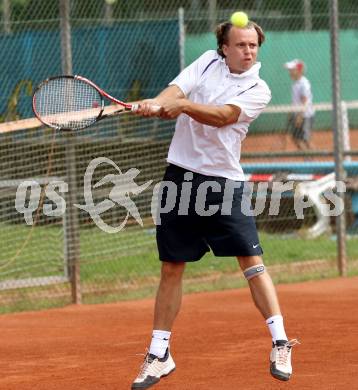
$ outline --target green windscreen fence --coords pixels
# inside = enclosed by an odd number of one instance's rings
[[[155,95],[177,75],[180,67],[179,32],[178,20],[140,21],[129,21],[113,22],[110,26],[102,25],[94,25],[74,20],[71,33],[73,73],[82,75],[90,79],[112,95],[122,100],[143,98]],[[7,34],[0,34],[0,66],[2,74],[2,81],[0,95],[0,112],[4,122],[33,116],[31,109],[31,89],[46,77],[62,74],[61,65],[61,47],[59,25],[53,22],[46,24],[40,21],[31,23],[26,30]]]

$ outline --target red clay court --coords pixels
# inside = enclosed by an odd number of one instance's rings
[[[253,305],[248,288],[212,293],[201,293],[184,296],[182,310],[176,323],[172,343],[172,351],[178,369],[152,389],[189,390],[222,390],[315,389],[358,389],[358,362],[357,358],[358,342],[358,277],[353,277],[277,286],[290,337],[299,339],[301,343],[293,351],[294,374],[290,382],[280,382],[272,378],[269,373],[270,336],[265,324]],[[130,389],[130,385],[137,373],[143,357],[135,354],[144,353],[150,339],[153,299],[102,305],[74,306],[46,311],[1,315],[1,337],[0,390],[52,389],[71,390],[115,390]]]
[[[292,152],[297,152],[298,150],[289,134],[253,134],[249,132],[247,137],[242,144],[242,151],[243,153]],[[316,131],[312,133],[312,151],[318,152],[323,151],[334,151],[333,131]],[[287,156],[283,157],[267,157],[264,159],[258,159],[255,157],[252,162],[277,161],[302,161],[303,157],[294,157]],[[350,145],[352,150],[356,150],[358,147],[358,129],[350,129]],[[328,160],[334,160],[334,156],[330,157],[313,157],[309,160],[323,161]],[[249,159],[241,159],[244,162]]]

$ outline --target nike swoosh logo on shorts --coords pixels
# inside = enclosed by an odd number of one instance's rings
[[[255,249],[256,248],[261,244],[258,244],[251,246]]]

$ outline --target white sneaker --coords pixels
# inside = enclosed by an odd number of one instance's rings
[[[285,340],[278,340],[273,344],[270,356],[270,371],[272,376],[277,379],[284,381],[288,381],[292,375],[291,354],[293,345],[299,344],[298,340],[294,339],[289,341]]]
[[[159,382],[160,378],[168,375],[175,370],[175,364],[170,354],[169,349],[167,349],[164,357],[160,358],[152,354],[147,353],[139,373],[137,377],[132,384],[131,389],[146,389]]]

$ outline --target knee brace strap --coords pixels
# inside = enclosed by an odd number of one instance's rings
[[[265,272],[265,268],[264,264],[258,264],[248,268],[243,271],[245,278],[248,280],[252,279],[254,277],[258,276],[263,273]]]

